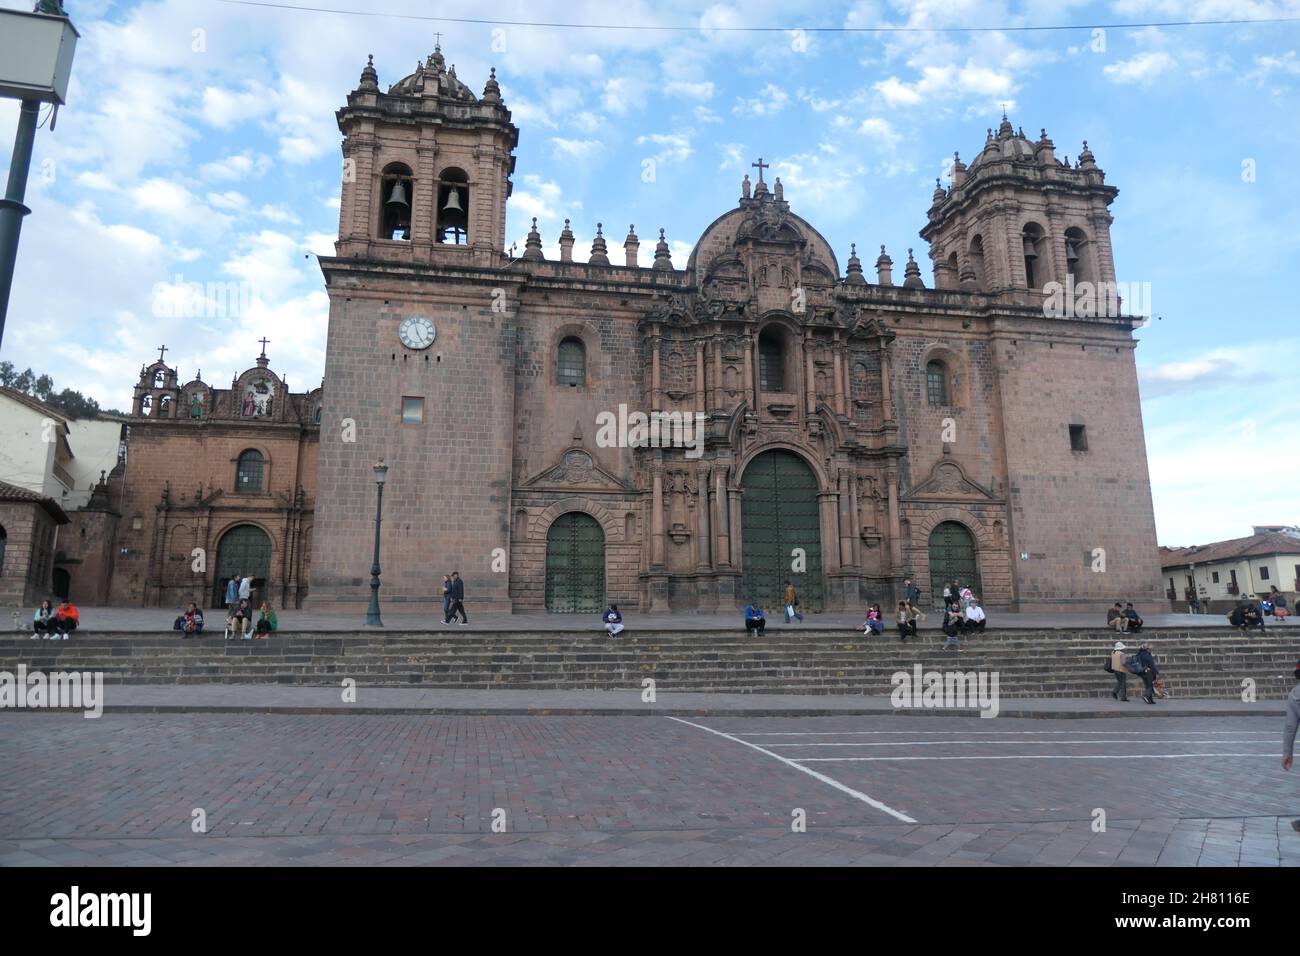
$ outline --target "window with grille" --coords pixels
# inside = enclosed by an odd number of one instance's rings
[[[937,361],[930,361],[926,367],[926,384],[928,404],[932,406],[945,406],[949,404],[947,373],[944,363]]]
[[[263,487],[264,459],[260,452],[253,450],[247,450],[238,458],[236,489],[237,493],[260,493]]]
[[[759,383],[761,391],[776,392],[784,392],[784,357],[780,342],[774,336],[765,336],[760,337],[759,348]]]
[[[585,348],[581,341],[576,338],[566,338],[560,344],[558,352],[558,368],[557,377],[559,383],[574,386],[585,385]]]

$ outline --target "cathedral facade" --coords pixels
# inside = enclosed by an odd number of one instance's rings
[[[635,227],[614,250],[600,223],[586,254],[566,220],[558,260],[546,258],[536,222],[518,256],[505,247],[505,220],[518,135],[493,74],[476,96],[437,52],[385,92],[371,63],[338,114],[345,170],[336,254],[321,260],[330,307],[308,603],[321,608],[367,601],[376,504],[375,462],[387,463],[381,539],[383,603],[437,608],[441,574],[460,570],[471,609],[594,612],[609,602],[646,611],[730,611],[752,600],[774,607],[789,579],[809,609],[852,609],[893,599],[910,576],[929,600],[951,579],[970,584],[991,608],[1091,608],[1157,599],[1156,542],[1134,357],[1133,319],[1113,310],[1052,310],[1049,298],[1115,282],[1108,208],[1117,194],[1085,146],[1074,166],[1058,158],[1046,133],[1033,142],[1004,120],[969,165],[955,161],[951,187],[937,186],[921,232],[933,276],[928,283],[910,249],[900,276],[883,246],[869,278],[855,248],[842,260],[760,161],[683,262],[674,262],[660,228],[652,266],[641,268]]]

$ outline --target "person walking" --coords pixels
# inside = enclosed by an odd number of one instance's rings
[[[911,578],[906,578],[904,582],[905,590],[905,598],[913,619],[924,620],[926,616],[920,607],[920,601],[921,593],[919,588]]]
[[[747,632],[754,631],[759,636],[764,636],[764,631],[766,623],[765,616],[761,607],[752,601],[745,609],[745,625]]]
[[[468,625],[468,618],[464,606],[464,583],[460,576],[458,571],[453,571],[451,577],[451,612],[449,616],[449,621],[459,616],[461,625]]]
[[[602,617],[607,634],[611,637],[616,636],[624,630],[621,613],[616,604],[611,603],[603,613]]]
[[[227,581],[224,598],[224,602],[228,616],[233,615],[233,610],[237,604],[239,599],[239,580],[237,576],[231,576]]]
[[[246,572],[240,576],[238,591],[238,597],[241,602],[247,601],[251,603],[252,575]]]
[[[1124,653],[1126,646],[1123,642],[1117,641],[1114,645],[1110,660],[1110,670],[1116,680],[1116,688],[1112,693],[1112,697],[1120,701],[1127,702],[1127,680],[1128,672],[1127,657]]]
[[[792,618],[797,618],[798,622],[803,622],[804,617],[798,609],[799,604],[797,594],[791,582],[788,579],[785,583],[784,594],[785,616],[785,623],[791,623]]]
[[[1159,671],[1154,658],[1146,642],[1142,642],[1136,655],[1133,669],[1141,678],[1144,684],[1144,691],[1143,698],[1148,704],[1155,705],[1155,692],[1154,685],[1159,676]]]
[[[1290,771],[1293,766],[1294,747],[1300,723],[1300,662],[1297,663],[1294,674],[1297,683],[1286,700],[1286,717],[1283,734],[1283,742],[1281,766],[1285,771]],[[1300,834],[1300,819],[1294,819],[1291,823],[1292,828]]]
[[[452,591],[451,576],[444,574],[442,578],[442,599],[443,615],[441,623],[448,626],[451,623],[450,618],[450,611],[452,600],[451,595]]]

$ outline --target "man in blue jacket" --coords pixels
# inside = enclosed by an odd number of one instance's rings
[[[764,630],[766,622],[764,614],[761,608],[756,603],[752,602],[745,608],[745,625],[747,631],[755,631],[758,636],[764,636]]]
[[[459,615],[461,619],[459,624],[468,625],[468,619],[463,605],[464,595],[464,585],[458,571],[453,571],[451,583],[451,613],[448,620],[454,619]]]

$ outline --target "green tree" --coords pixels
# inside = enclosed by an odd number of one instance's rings
[[[33,386],[35,379],[35,375],[30,367],[16,377],[12,386],[16,390],[28,394],[32,394]]]
[[[17,377],[17,373],[12,362],[7,360],[0,363],[0,386],[11,388],[13,387]]]
[[[51,395],[48,400],[49,404],[59,409],[74,419],[96,417],[100,411],[100,407],[94,399],[83,396],[80,392],[65,388],[56,395]]]
[[[47,374],[41,374],[33,384],[34,395],[43,401],[49,401],[53,391],[54,383],[52,378]]]

